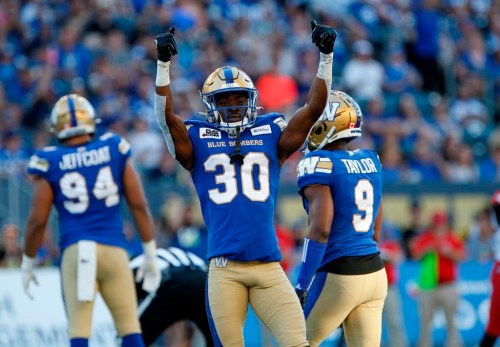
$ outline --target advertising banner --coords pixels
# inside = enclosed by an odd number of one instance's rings
[[[14,269],[0,269],[0,347],[67,347],[69,343],[67,332],[67,322],[62,299],[60,277],[58,270],[53,268],[36,269],[36,274],[39,284],[38,286],[32,284],[31,288],[34,299],[30,299],[24,294],[22,286],[22,274],[20,270]],[[115,347],[116,334],[110,314],[100,296],[98,294],[94,309],[92,329],[91,347]]]
[[[42,268],[35,271],[40,284],[32,286],[33,301],[23,293],[21,271],[16,269],[0,269],[0,347],[68,347],[67,323],[62,300],[59,271],[54,268]],[[492,263],[465,262],[460,267],[460,279],[457,284],[461,296],[456,321],[465,346],[474,346],[478,344],[488,320],[489,298],[491,292],[490,275]],[[417,344],[419,329],[419,313],[418,300],[419,294],[416,279],[418,278],[419,264],[415,262],[404,262],[399,269],[399,286],[401,301],[401,315],[409,342],[413,346]],[[110,314],[100,296],[98,294],[94,309],[91,347],[116,347],[116,334]],[[246,347],[256,347],[276,345],[272,337],[250,309],[244,331]],[[436,346],[442,346],[446,337],[446,322],[443,311],[438,308],[432,320],[433,339]],[[321,346],[337,346],[342,330],[336,330]],[[388,346],[385,328],[383,326],[383,346]]]

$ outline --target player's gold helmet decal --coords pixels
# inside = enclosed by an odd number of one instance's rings
[[[96,127],[95,110],[88,100],[81,96],[74,94],[69,94],[60,98],[55,105],[51,113],[50,120],[50,126],[51,130],[56,136],[60,140],[66,139],[72,137],[85,134],[91,134],[95,133]]]
[[[252,126],[257,116],[257,109],[256,105],[258,93],[250,77],[243,71],[231,66],[226,66],[217,69],[207,77],[200,92],[202,101],[206,108],[207,114],[207,120],[231,135],[235,135],[237,126],[242,131],[246,128]],[[218,106],[216,102],[217,97],[227,93],[240,93],[248,98],[246,105],[226,107]],[[241,120],[237,121],[228,121],[228,111],[235,108],[240,109],[241,115]]]
[[[362,118],[362,113],[360,107],[354,99],[345,93],[337,90],[331,90],[326,107],[322,115],[313,126],[310,131],[306,142],[307,150],[312,151],[321,149],[326,145],[340,139],[345,139],[349,141],[361,136]]]

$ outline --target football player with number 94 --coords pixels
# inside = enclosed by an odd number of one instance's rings
[[[137,226],[143,245],[145,260],[137,271],[137,280],[142,281],[144,290],[154,293],[160,284],[161,276],[156,260],[156,246],[153,233],[153,221],[137,174],[130,163],[131,148],[126,140],[113,133],[107,133],[97,138],[93,137],[96,130],[95,110],[86,98],[75,94],[62,96],[55,105],[50,117],[51,130],[62,145],[55,147],[47,147],[37,151],[28,162],[28,173],[32,175],[34,184],[34,195],[26,230],[22,266],[24,291],[32,299],[30,283],[38,284],[34,271],[34,258],[42,242],[52,205],[57,209],[59,225],[59,246],[62,255],[61,268],[62,287],[65,307],[69,323],[68,332],[71,347],[88,347],[91,331],[92,312],[97,289],[111,312],[118,333],[122,339],[122,347],[144,347],[138,316],[134,280],[130,269],[123,226],[122,199],[126,200]]]

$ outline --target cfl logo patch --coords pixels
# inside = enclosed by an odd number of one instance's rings
[[[217,257],[214,259],[215,265],[215,267],[219,267],[219,268],[228,266],[227,265],[228,259],[224,257]]]
[[[208,128],[200,128],[199,130],[199,134],[200,138],[212,138],[221,139],[221,135],[220,131],[214,129]]]

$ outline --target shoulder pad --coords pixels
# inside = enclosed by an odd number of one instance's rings
[[[331,174],[333,170],[333,164],[330,158],[321,156],[316,153],[310,153],[301,159],[297,166],[297,176],[299,177],[308,174],[318,173]]]
[[[117,135],[113,134],[115,133],[110,132],[106,132],[106,133],[100,136],[99,138],[101,141],[105,141]]]

